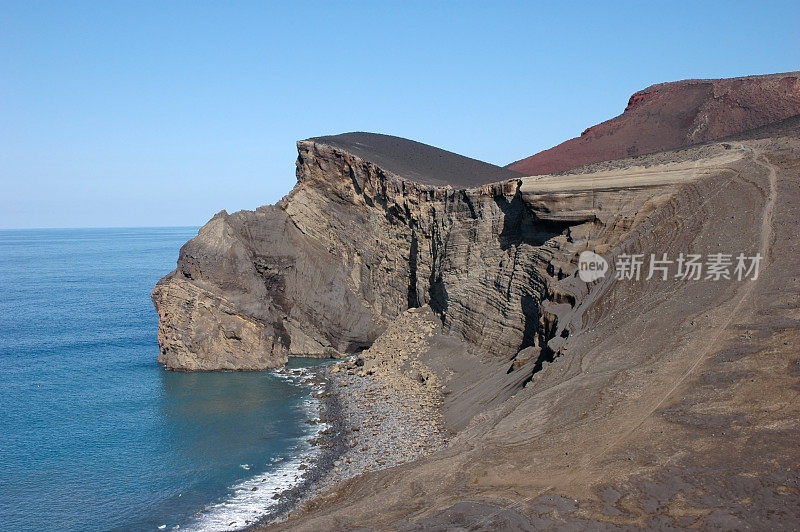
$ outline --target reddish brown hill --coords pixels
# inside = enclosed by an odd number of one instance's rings
[[[713,80],[688,80],[654,85],[632,95],[624,112],[617,117],[587,129],[581,136],[564,142],[552,148],[511,164],[507,168],[529,175],[535,175],[559,172],[589,163],[623,158],[683,147],[725,137],[800,114],[800,72]]]

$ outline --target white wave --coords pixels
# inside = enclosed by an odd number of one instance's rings
[[[321,422],[315,425],[308,425],[309,429],[299,443],[295,456],[288,460],[276,457],[271,459],[271,469],[244,481],[232,487],[230,496],[223,501],[205,508],[184,530],[209,532],[235,530],[246,528],[271,511],[281,501],[274,496],[298,485],[303,481],[300,465],[320,455],[320,449],[312,446],[305,440],[317,436],[329,426]],[[308,418],[317,419],[321,402],[312,398],[301,402]],[[298,382],[309,373],[303,367],[300,375],[276,375]],[[314,385],[312,394],[322,388]],[[249,469],[248,464],[242,464],[243,469]]]

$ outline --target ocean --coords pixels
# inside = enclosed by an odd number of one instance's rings
[[[157,364],[157,318],[149,294],[157,280],[174,268],[181,244],[196,234],[196,228],[0,230],[0,424],[0,528],[11,530],[216,530],[245,527],[274,505],[273,494],[298,482],[300,460],[316,452],[307,441],[325,426],[305,422],[317,417],[319,406],[312,387],[301,383],[308,367],[318,361],[292,360],[293,372],[169,373]]]

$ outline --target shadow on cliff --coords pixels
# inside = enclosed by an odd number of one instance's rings
[[[575,222],[556,222],[537,219],[526,207],[518,192],[510,201],[503,196],[495,196],[494,201],[504,214],[503,228],[499,236],[501,248],[505,250],[523,244],[535,246],[540,246],[552,238],[561,234]]]
[[[499,241],[502,249],[506,250],[524,245],[539,247],[551,239],[563,234],[569,227],[581,222],[553,221],[541,220],[528,210],[518,191],[510,201],[504,196],[495,196],[494,201],[504,214],[503,227],[499,236]],[[532,375],[541,370],[545,362],[552,362],[556,356],[548,344],[555,331],[555,324],[546,325],[542,323],[541,305],[543,296],[529,293],[521,296],[521,309],[524,321],[522,340],[518,349],[520,351],[530,347],[538,347],[538,353],[535,359]]]
[[[442,276],[442,269],[441,265],[442,255],[439,246],[438,238],[432,239],[432,251],[434,259],[434,266],[431,270],[429,281],[429,305],[439,316],[444,316],[448,308],[449,300],[449,296],[444,282]]]

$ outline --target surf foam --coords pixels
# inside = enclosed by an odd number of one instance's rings
[[[301,465],[317,458],[321,452],[319,448],[311,445],[307,440],[317,437],[329,426],[325,423],[320,422],[315,425],[308,425],[309,429],[285,458],[274,460],[273,466],[266,471],[230,487],[231,495],[224,500],[209,506],[199,513],[184,529],[191,531],[213,532],[218,531],[240,530],[251,526],[274,510],[281,503],[280,494],[301,484],[303,480]],[[307,367],[274,372],[276,376],[298,385],[310,385],[306,382],[310,374]],[[322,385],[312,385],[314,389],[309,399],[303,401],[303,409],[309,418],[318,419],[322,403],[314,396],[316,391],[322,390]]]

